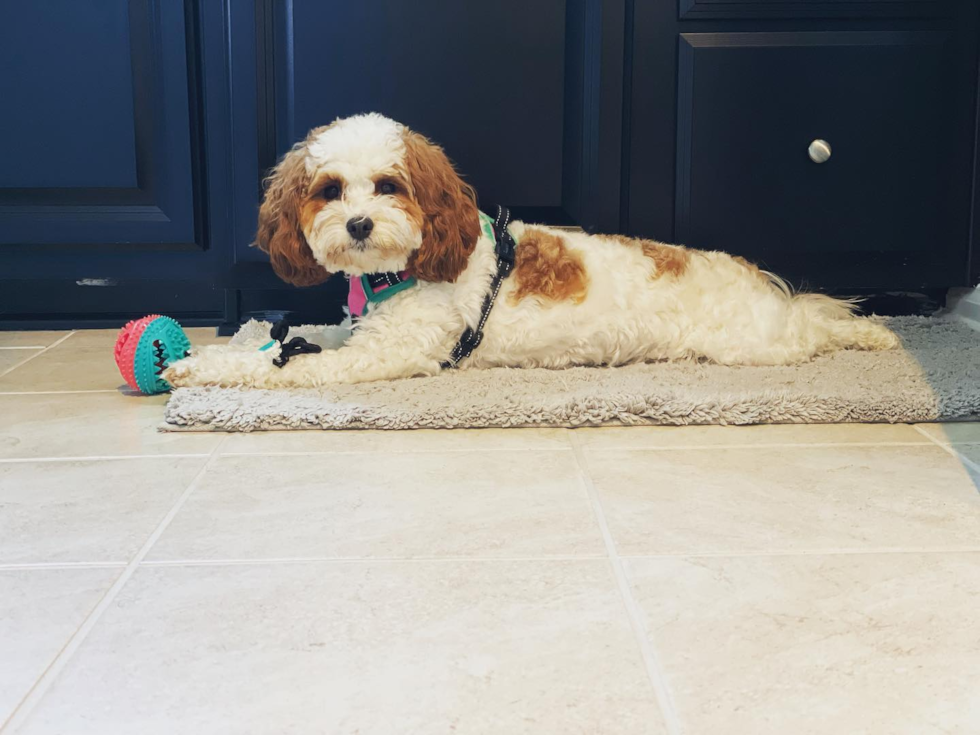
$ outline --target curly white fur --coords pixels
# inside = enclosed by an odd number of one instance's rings
[[[806,361],[821,353],[844,348],[887,349],[897,345],[897,337],[880,323],[853,315],[851,304],[816,294],[793,295],[784,283],[726,254],[691,250],[683,273],[659,274],[657,263],[636,246],[617,238],[534,227],[535,231],[560,236],[568,253],[579,258],[589,281],[584,299],[554,301],[532,296],[513,301],[515,277],[507,279],[485,327],[484,341],[459,368],[472,369],[495,366],[563,368],[574,365],[620,365],[633,362],[685,358],[705,359],[723,364],[780,365]],[[341,382],[362,382],[436,374],[465,327],[475,325],[496,266],[493,242],[481,234],[461,274],[452,282],[423,282],[373,307],[341,349],[293,358],[282,370],[271,363],[278,351],[258,352],[258,345],[202,347],[169,368],[163,377],[174,386],[316,387]],[[347,184],[342,199],[323,206],[302,232],[317,262],[329,271],[344,270],[350,275],[403,269],[422,242],[422,229],[393,198],[376,194],[373,182],[380,175],[394,172],[410,179],[400,125],[376,114],[340,120],[316,135],[305,148],[306,170],[312,181],[325,175],[342,177]],[[340,224],[352,215],[367,215],[386,225],[383,235],[396,243],[354,244]],[[510,227],[519,245],[527,226],[515,221]]]

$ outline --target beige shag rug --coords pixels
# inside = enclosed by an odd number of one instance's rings
[[[297,429],[384,429],[547,426],[567,427],[610,424],[746,424],[769,423],[913,422],[980,418],[980,333],[951,318],[901,317],[885,320],[900,337],[904,348],[885,352],[843,351],[793,367],[730,367],[694,362],[652,363],[613,368],[451,370],[434,377],[338,386],[325,390],[283,391],[211,388],[182,388],[175,391],[167,404],[164,430],[207,430],[237,432]],[[302,327],[289,332],[335,347],[337,328]],[[267,337],[270,324],[250,321],[232,341]]]

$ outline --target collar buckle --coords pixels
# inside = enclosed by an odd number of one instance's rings
[[[495,252],[499,261],[506,264],[508,272],[514,264],[516,259],[516,243],[508,229],[504,229],[502,233],[498,232],[495,247]]]

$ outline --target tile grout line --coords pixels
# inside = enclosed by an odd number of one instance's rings
[[[671,735],[680,735],[682,730],[661,663],[654,649],[643,621],[638,604],[632,594],[628,577],[622,561],[617,552],[598,493],[591,475],[578,439],[570,432],[567,437],[571,445],[592,509],[606,548],[620,595],[627,612],[627,616],[657,700],[667,731]]]
[[[928,439],[931,443],[935,444],[941,448],[948,451],[948,445],[943,444],[929,433],[923,429],[922,429],[920,424],[911,424],[911,426],[915,431],[923,436]]]
[[[392,557],[388,556],[368,557],[271,557],[198,559],[188,558],[143,560],[138,566],[160,568],[242,566],[269,566],[315,564],[395,564],[418,563],[426,564],[487,563],[587,561],[608,560],[608,553],[602,554],[531,556],[498,556]],[[745,558],[914,554],[929,555],[980,553],[980,546],[960,546],[944,548],[882,548],[860,549],[856,548],[749,551],[731,550],[696,552],[674,552],[617,554],[620,560],[645,560],[701,558]],[[110,569],[127,567],[127,562],[42,562],[0,563],[0,572],[88,569]]]
[[[482,556],[408,557],[277,557],[194,559],[157,559],[139,562],[139,566],[149,568],[210,567],[235,566],[271,566],[313,564],[393,564],[420,563],[424,564],[487,563],[587,561],[608,560],[608,553],[600,554],[536,556],[511,556],[489,557]],[[618,554],[620,560],[642,560],[704,558],[746,558],[914,554],[931,555],[980,553],[980,546],[964,546],[960,547],[938,548],[807,549],[797,550],[749,551],[731,550],[699,552],[672,552],[637,554]],[[0,563],[0,572],[90,569],[116,569],[127,567],[127,562],[42,562]]]
[[[576,555],[493,557],[465,556],[427,557],[291,557],[203,559],[157,559],[141,562],[142,567],[175,567],[291,565],[296,564],[346,564],[459,563],[496,563],[529,562],[600,561],[608,559],[604,553],[590,555]]]
[[[980,546],[959,546],[943,548],[928,548],[884,547],[865,549],[853,548],[784,550],[762,551],[758,550],[738,551],[673,552],[640,554],[622,554],[620,559],[675,559],[698,558],[724,558],[728,559],[773,557],[774,558],[820,556],[848,556],[913,554],[930,555],[980,553]]]
[[[558,452],[566,455],[572,451],[566,447],[557,446],[553,447],[528,448],[518,447],[503,447],[499,448],[487,447],[436,448],[374,449],[329,450],[302,452],[287,452],[237,451],[223,452],[222,457],[291,457],[314,456],[341,456],[363,454],[376,456],[380,453],[387,455],[420,454],[463,454],[467,453],[476,454],[508,452],[515,453],[539,453]]]
[[[864,447],[919,447],[937,445],[949,451],[947,447],[929,437],[931,441],[898,443],[890,442],[877,443],[873,442],[861,443],[850,442],[826,444],[747,444],[684,446],[621,447],[583,447],[587,451],[653,451],[734,450],[785,448],[802,449]],[[184,453],[138,454],[130,455],[85,455],[58,457],[53,456],[0,458],[0,464],[7,462],[47,462],[198,457],[209,456],[209,452]],[[575,451],[569,447],[555,446],[536,447],[474,448],[462,447],[458,448],[448,447],[425,449],[413,448],[384,450],[386,454],[414,454],[508,452],[535,453],[555,452],[566,453]],[[365,449],[292,451],[222,451],[220,457],[290,457],[313,456],[342,456],[364,454],[376,454],[378,450]],[[222,441],[238,434],[237,432],[226,432],[222,437]],[[212,434],[220,434],[224,432],[208,432]],[[968,462],[973,464],[971,460],[964,458]]]
[[[955,448],[955,444],[951,442],[944,444],[923,429],[917,425],[913,425],[914,429],[924,436],[928,438],[931,442],[945,451],[974,471],[980,474],[980,465],[964,455]]]
[[[795,449],[867,447],[922,447],[932,445],[931,441],[919,441],[915,442],[867,442],[748,444],[652,446],[647,447],[593,446],[585,446],[584,450],[593,451],[639,452],[644,451],[658,452],[675,451],[735,450],[790,448]],[[390,449],[385,452],[393,454],[417,453],[464,452],[565,452],[574,451],[567,447],[555,446],[541,447],[511,447],[497,448],[489,447],[477,448]],[[224,451],[221,456],[300,456],[366,454],[375,454],[378,450],[364,449],[335,450],[326,449],[302,451]],[[236,434],[241,432],[229,432],[229,434]]]
[[[0,391],[0,396],[44,395],[64,395],[87,394],[93,394],[116,393],[125,395],[118,389],[79,389],[75,390],[61,390],[39,391]]]
[[[210,457],[210,452],[202,452],[198,453],[175,453],[120,455],[104,455],[52,457],[46,457],[0,458],[0,465],[7,464],[77,462],[90,462],[132,460],[165,459],[197,458]]]
[[[158,559],[141,562],[143,567],[198,567],[318,564],[482,563],[586,561],[607,560],[607,555],[575,555],[502,557],[457,556],[437,557],[294,557],[191,559]],[[804,550],[689,552],[639,554],[621,554],[618,559],[625,560],[635,559],[740,558],[883,555],[907,554],[938,555],[953,553],[960,554],[980,553],[980,546],[965,546],[944,548],[884,548],[862,549],[808,549]]]
[[[0,572],[19,571],[42,571],[53,570],[62,571],[66,570],[111,569],[118,569],[126,567],[126,562],[108,562],[34,562],[12,563],[0,563]]]
[[[590,451],[612,451],[621,452],[644,451],[744,450],[749,449],[796,449],[866,447],[917,447],[928,446],[930,442],[920,441],[899,442],[895,441],[873,442],[800,442],[704,444],[678,445],[632,446],[598,445],[587,446],[583,448]]]
[[[99,601],[36,680],[5,721],[0,726],[0,734],[16,726],[23,724],[82,644],[121,590],[140,566],[142,561],[184,505],[213,461],[218,455],[218,450],[223,443],[224,438],[214,448],[200,469],[171,508]]]
[[[50,345],[29,356],[25,359],[0,373],[0,379],[11,373],[15,370],[59,345],[76,333],[75,331],[71,331]]]

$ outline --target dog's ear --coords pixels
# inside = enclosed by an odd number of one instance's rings
[[[437,282],[454,282],[464,269],[479,237],[480,228],[475,191],[459,177],[443,150],[420,134],[406,130],[404,137],[406,152],[406,162],[415,201],[421,211],[422,242],[420,248],[413,253],[408,264],[409,271],[422,280]]]
[[[283,158],[265,180],[265,195],[259,211],[259,220],[255,245],[269,254],[272,267],[279,277],[295,286],[312,286],[324,282],[331,274],[316,262],[303,233],[301,223],[301,211],[307,192],[309,180],[305,165],[307,145],[305,141],[295,145]]]

